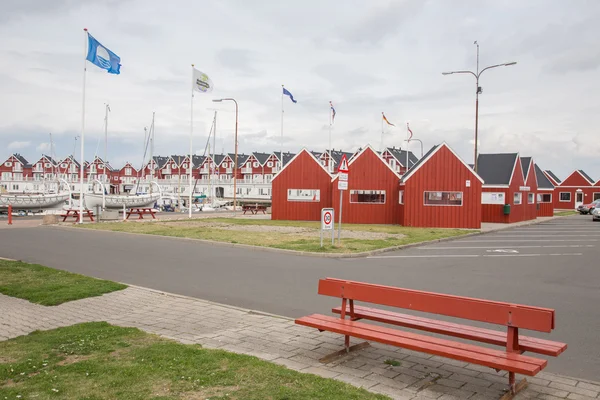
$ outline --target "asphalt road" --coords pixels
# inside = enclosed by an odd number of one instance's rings
[[[284,254],[205,244],[197,241],[53,227],[2,229],[0,233],[0,257],[14,258],[93,276],[162,290],[233,305],[294,317],[316,312],[325,313],[338,301],[316,295],[317,279],[329,276],[424,290],[553,308],[557,310],[557,329],[550,335],[526,332],[533,335],[569,343],[568,351],[550,362],[547,371],[596,380],[600,375],[600,295],[600,224],[591,221],[591,217],[573,216],[534,225],[384,254],[378,257],[355,259],[333,259],[293,256]]]

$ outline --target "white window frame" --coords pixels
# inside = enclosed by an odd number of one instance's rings
[[[562,202],[571,202],[572,197],[571,192],[559,192],[559,201]],[[568,194],[568,200],[563,200],[562,197],[563,194]]]
[[[515,192],[513,195],[513,205],[521,205],[522,203],[522,193],[520,192]]]
[[[528,204],[534,204],[536,203],[535,198],[535,193],[528,193]]]
[[[12,167],[12,162],[8,161],[3,164],[7,167]]]
[[[399,193],[399,204],[403,205],[404,203],[404,190],[400,190]]]
[[[308,202],[313,203],[320,202],[320,189],[299,189],[293,188],[295,189],[287,189],[287,202]],[[314,196],[315,200],[312,200]]]
[[[269,161],[267,164],[268,167],[273,167],[273,162]]]
[[[259,167],[259,163],[256,161],[255,160],[252,164],[252,165],[254,168],[258,168]]]
[[[387,201],[387,195],[385,190],[361,190],[355,189],[349,191],[349,200],[351,204],[359,204],[380,205],[385,205]],[[383,202],[366,202],[352,201],[352,197],[353,193],[358,195],[362,194],[377,195],[383,195]],[[361,192],[363,193],[358,193]],[[369,192],[371,193],[366,193]]]
[[[552,203],[552,193],[538,193],[537,196],[537,202],[546,204],[548,203]],[[549,196],[550,200],[548,201],[543,201],[544,196]]]
[[[464,203],[463,198],[464,200],[464,193],[461,191],[424,191],[423,194],[423,204],[424,206],[445,207],[449,206],[452,207],[462,207]],[[427,204],[426,202],[427,194],[430,193],[442,193],[442,197],[443,197],[443,193],[459,193],[460,195],[460,204]]]

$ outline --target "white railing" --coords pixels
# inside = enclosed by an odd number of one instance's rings
[[[246,168],[242,168],[241,171],[242,174],[252,174],[253,172],[252,168],[244,167]]]

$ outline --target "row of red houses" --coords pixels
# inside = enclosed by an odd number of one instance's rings
[[[445,142],[434,147],[419,160],[409,164],[409,169],[397,168],[385,152],[381,154],[368,146],[352,156],[349,161],[348,186],[342,198],[343,220],[349,223],[396,224],[407,226],[460,228],[479,229],[482,222],[511,223],[535,219],[542,216],[553,216],[555,209],[574,209],[578,205],[600,198],[600,181],[594,182],[582,171],[576,171],[561,183],[551,171],[544,171],[529,157],[521,157],[518,153],[502,154],[479,154],[477,162],[477,172],[460,158]],[[272,218],[279,220],[319,220],[321,208],[334,208],[338,213],[339,203],[338,176],[326,169],[310,151],[304,149],[293,158],[272,181]]]

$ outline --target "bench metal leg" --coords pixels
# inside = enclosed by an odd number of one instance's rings
[[[363,342],[352,346],[346,347],[343,349],[325,356],[318,361],[325,364],[326,364],[331,362],[343,356],[356,351],[369,347],[371,345],[367,342]]]
[[[525,378],[521,380],[518,384],[515,385],[515,374],[511,372],[509,372],[509,382],[511,382],[510,386],[510,390],[501,397],[500,400],[512,400],[517,394],[528,386],[528,382]]]

